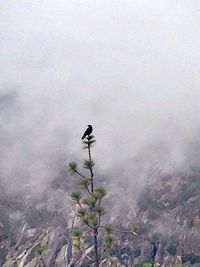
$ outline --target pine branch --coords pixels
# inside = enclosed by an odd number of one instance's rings
[[[80,201],[81,201],[82,196],[81,192],[77,191],[78,192],[72,192],[71,195],[71,199],[81,207],[79,208],[82,208],[83,210],[83,208]]]
[[[81,177],[87,179],[86,177],[77,170],[73,171]]]
[[[83,167],[83,168],[87,169],[92,170],[92,168],[93,168],[95,164],[94,161],[90,160],[84,160]]]
[[[82,202],[84,204],[93,209],[95,206],[97,200],[94,196],[90,195],[92,196],[89,196],[83,199]]]
[[[73,161],[69,163],[68,166],[69,171],[72,176],[77,170],[77,166],[76,162]]]
[[[106,190],[102,187],[96,187],[94,191],[93,195],[95,198],[100,200],[101,199],[106,195]]]
[[[85,189],[87,191],[88,195],[91,195],[91,193],[89,189],[89,186],[91,182],[90,179],[86,178],[82,178],[79,183],[80,189]]]
[[[71,199],[75,202],[80,201],[82,197],[82,195],[80,191],[75,191],[77,192],[72,192],[71,195]]]
[[[138,234],[138,229],[135,227],[130,230],[122,230],[111,227],[111,230],[116,232],[123,233],[127,233],[137,236]],[[108,229],[106,225],[104,226],[100,225],[99,228]]]

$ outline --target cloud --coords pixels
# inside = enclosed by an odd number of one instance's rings
[[[163,168],[167,166],[179,167],[184,165],[187,149],[193,139],[199,132],[200,93],[199,66],[200,59],[199,44],[199,26],[198,3],[194,1],[87,1],[47,1],[30,3],[26,1],[18,1],[14,3],[10,1],[3,2],[0,15],[1,51],[0,105],[7,106],[7,111],[1,108],[1,145],[2,149],[1,164],[1,179],[11,193],[23,190],[33,191],[41,193],[45,190],[49,190],[52,181],[69,160],[75,158],[79,160],[86,156],[80,149],[80,138],[88,123],[93,124],[97,143],[94,152],[98,173],[108,175],[109,183],[120,182],[125,188],[129,183],[129,191],[134,191],[137,184],[143,185],[150,167],[159,165]],[[4,104],[2,99],[14,95]]]

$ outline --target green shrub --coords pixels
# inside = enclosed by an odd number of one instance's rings
[[[142,263],[141,267],[153,267],[153,264],[150,262],[146,261]]]

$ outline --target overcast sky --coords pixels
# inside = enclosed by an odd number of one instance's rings
[[[104,172],[115,168],[116,172],[120,170],[131,184],[136,158],[145,162],[158,161],[183,163],[185,156],[184,151],[191,140],[196,139],[199,133],[200,95],[200,2],[196,0],[105,0],[60,0],[6,1],[0,0],[0,94],[4,95],[10,92],[16,95],[16,100],[6,103],[13,112],[3,111],[1,115],[2,156],[1,163],[1,176],[7,181],[24,177],[27,183],[50,180],[54,177],[57,162],[66,158],[66,162],[74,158],[82,158],[85,154],[80,149],[80,138],[88,123],[92,124],[97,141],[94,158],[98,160],[97,166]],[[128,161],[129,167],[127,172],[122,166]]]

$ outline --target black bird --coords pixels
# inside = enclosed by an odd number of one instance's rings
[[[82,137],[82,141],[86,136],[89,136],[92,132],[93,129],[91,125],[88,125],[88,127]]]

